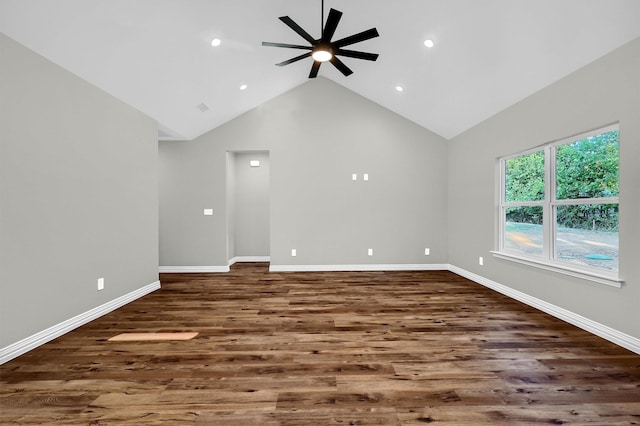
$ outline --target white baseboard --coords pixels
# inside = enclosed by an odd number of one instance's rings
[[[29,351],[85,324],[127,304],[160,288],[160,280],[147,285],[76,316],[19,341],[8,346],[0,349],[0,365],[5,363]]]
[[[228,272],[230,271],[229,266],[159,266],[159,273],[215,273]]]
[[[310,272],[343,271],[406,271],[429,270],[449,270],[449,264],[369,264],[335,265],[272,265],[268,268],[270,272]]]
[[[450,271],[484,286],[542,311],[616,344],[640,355],[640,339],[634,337],[565,309],[557,306],[514,289],[458,267],[450,265],[449,269]]]
[[[230,266],[236,263],[251,262],[270,262],[270,256],[237,256],[229,260],[229,266]]]

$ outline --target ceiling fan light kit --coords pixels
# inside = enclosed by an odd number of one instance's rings
[[[320,39],[315,39],[288,16],[278,18],[310,44],[309,46],[282,43],[262,42],[263,46],[308,50],[308,52],[285,61],[275,64],[279,66],[284,66],[311,56],[314,61],[308,78],[316,78],[320,67],[323,62],[331,62],[345,77],[350,75],[354,72],[337,57],[341,56],[372,61],[376,61],[379,55],[372,53],[342,49],[347,46],[374,38],[379,36],[376,27],[336,41],[331,41],[343,13],[335,9],[330,9],[327,19],[326,25],[321,25],[322,32]],[[324,24],[324,1],[322,1],[321,9],[321,24]]]
[[[333,57],[333,53],[330,45],[323,44],[321,43],[312,49],[312,58],[316,61],[321,62],[325,62],[329,60]]]

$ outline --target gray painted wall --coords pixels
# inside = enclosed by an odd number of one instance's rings
[[[270,194],[269,181],[270,171],[269,152],[251,152],[233,153],[234,187],[230,189],[234,194],[234,206],[229,206],[234,212],[234,218],[233,229],[230,225],[229,231],[233,233],[235,254],[229,258],[236,256],[269,256],[270,244]],[[250,167],[250,160],[256,160],[260,162],[260,167]]]
[[[640,219],[640,166],[640,38],[608,55],[539,92],[457,137],[449,145],[449,168],[448,183],[449,195],[449,262],[457,266],[611,327],[640,339]],[[497,175],[496,170],[498,157],[513,153],[611,123],[620,121],[620,276],[626,280],[624,287],[619,289],[494,258],[488,252],[496,248]],[[484,256],[485,267],[478,266],[478,256]]]
[[[155,121],[0,34],[0,213],[0,349],[158,280],[157,126]],[[97,292],[98,277],[105,277],[105,290]]]
[[[270,256],[272,265],[404,264],[445,263],[447,258],[446,140],[325,78],[317,78],[190,142],[160,142],[161,188],[160,264],[167,266],[222,266],[228,264],[227,239],[225,164],[227,151],[265,150],[270,152],[271,236]],[[206,206],[214,207],[214,216],[204,217],[201,210]],[[290,257],[291,248],[297,248],[298,257]],[[362,173],[369,173],[369,182],[362,181]],[[367,256],[367,248],[374,248],[374,257]],[[432,249],[429,257],[424,255],[424,247]],[[353,173],[358,173],[358,181],[350,180]]]

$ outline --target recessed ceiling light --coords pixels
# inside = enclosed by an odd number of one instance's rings
[[[219,46],[221,44],[221,40],[217,38],[215,38],[211,41],[211,45],[215,47]]]
[[[242,84],[239,88],[240,90],[244,90],[247,89],[248,86],[246,84]]]
[[[424,45],[429,48],[433,47],[434,46],[434,42],[432,40],[428,39],[424,41]]]
[[[395,87],[396,91],[401,92],[404,90],[402,86],[399,85]]]

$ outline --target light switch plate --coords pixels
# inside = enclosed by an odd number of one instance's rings
[[[213,214],[213,209],[204,209],[204,215],[207,216],[212,216]]]

